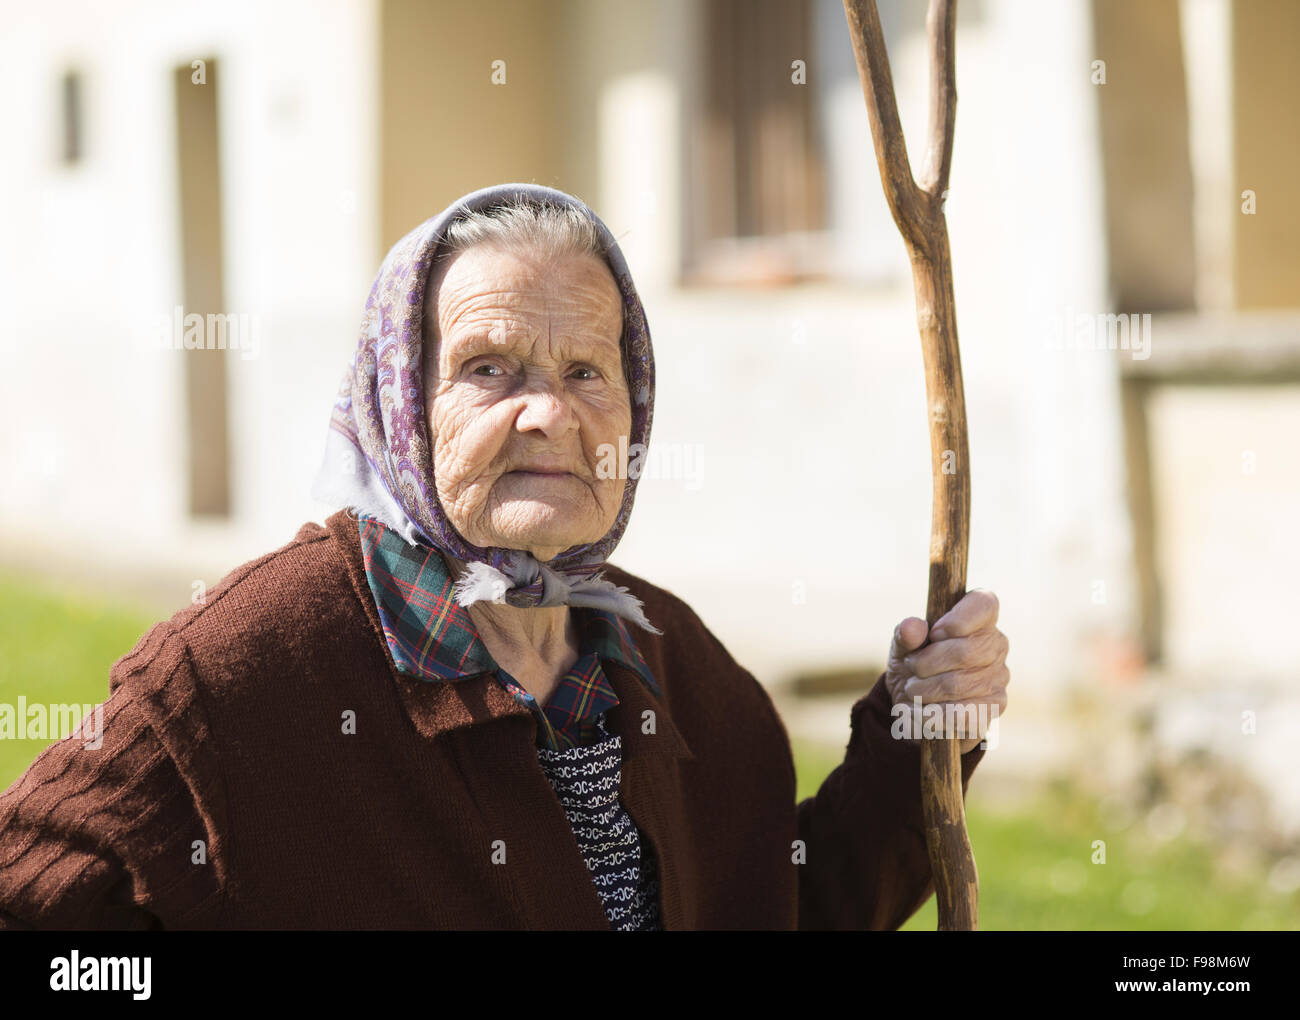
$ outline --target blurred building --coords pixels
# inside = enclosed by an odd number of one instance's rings
[[[175,603],[330,511],[309,500],[333,394],[352,350],[370,281],[390,243],[465,192],[493,183],[529,179],[582,196],[619,237],[643,295],[659,363],[651,468],[615,562],[685,597],[742,663],[766,682],[882,662],[897,620],[925,611],[931,466],[910,269],[884,202],[841,0],[351,0],[204,4],[55,2],[7,8],[0,48],[0,109],[8,155],[0,164],[0,298],[3,302],[0,548],[7,560],[119,577],[148,571],[175,578]],[[1288,1],[961,0],[957,36],[958,114],[948,214],[974,463],[970,585],[995,589],[1012,643],[1013,706],[1060,720],[1060,696],[1078,684],[1223,692],[1210,715],[1188,724],[1196,739],[1240,747],[1240,712],[1261,713],[1256,753],[1285,762],[1283,711],[1294,711],[1300,656],[1290,638],[1300,566],[1300,317],[1299,66],[1300,6]],[[922,3],[880,3],[913,163],[923,157],[928,77]],[[224,316],[227,350],[185,350],[188,314]],[[1053,739],[1040,736],[1026,757],[1053,753]]]

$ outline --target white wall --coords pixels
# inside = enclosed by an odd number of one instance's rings
[[[880,189],[859,85],[837,82],[828,118],[835,144],[830,173],[849,210],[831,209],[839,245],[892,253],[894,286],[821,285],[766,293],[680,293],[664,288],[643,293],[660,367],[654,444],[703,446],[703,473],[694,492],[683,479],[641,483],[635,519],[614,559],[687,597],[740,660],[767,680],[801,667],[883,660],[895,622],[924,612],[930,509],[930,470],[922,368],[909,266]],[[969,584],[998,592],[1021,695],[1059,684],[1089,667],[1084,652],[1093,633],[1120,635],[1135,628],[1117,398],[1108,351],[1051,351],[1046,339],[1054,315],[1106,311],[1101,197],[1086,4],[1007,2],[962,26],[957,53],[959,108],[948,212],[971,436],[973,503]],[[912,34],[894,48],[894,76],[914,164],[924,156],[926,66],[923,38]],[[619,210],[635,204],[635,180],[601,179],[601,190]],[[628,252],[636,273],[640,251]],[[793,601],[800,582],[806,602]]]
[[[319,457],[332,396],[355,340],[361,309],[380,254],[376,249],[375,6],[368,0],[264,4],[249,0],[186,8],[151,0],[129,4],[54,3],[12,12],[0,43],[0,94],[6,133],[6,159],[0,163],[0,198],[6,225],[0,240],[1,294],[12,311],[5,332],[7,371],[0,376],[0,468],[9,483],[0,502],[0,527],[27,546],[47,539],[113,562],[188,561],[203,571],[221,570],[287,539],[301,522],[320,513],[306,493]],[[180,355],[146,345],[157,320],[181,301],[172,68],[212,54],[218,58],[227,312],[255,317],[261,330],[255,358],[228,357],[234,512],[230,525],[194,526],[185,516],[185,426]],[[86,153],[82,163],[66,169],[57,162],[59,75],[70,65],[85,75]]]
[[[11,144],[0,187],[9,228],[0,241],[4,290],[18,347],[0,381],[0,471],[11,483],[0,501],[0,527],[9,542],[59,541],[108,563],[184,563],[203,579],[288,539],[301,521],[327,513],[307,498],[334,389],[353,346],[365,296],[382,252],[376,251],[375,6],[364,0],[339,0],[324,17],[316,4],[229,3],[200,16],[148,1],[111,11],[80,3],[21,17],[0,43],[0,96]],[[841,76],[825,111],[830,131],[836,244],[884,281],[875,286],[821,285],[770,292],[679,292],[670,284],[682,213],[676,177],[689,98],[690,8],[671,4],[653,33],[576,3],[569,18],[593,34],[574,39],[591,119],[597,209],[620,238],[641,287],[656,345],[659,376],[653,450],[703,451],[698,476],[643,481],[633,524],[613,560],[685,596],[744,664],[769,681],[802,666],[880,660],[897,619],[924,611],[930,509],[929,458],[920,352],[907,261],[883,203],[858,84]],[[1102,352],[1052,353],[1042,342],[1050,318],[1068,308],[1104,311],[1101,216],[1086,3],[1002,2],[963,24],[958,45],[959,109],[949,211],[975,478],[969,582],[1000,594],[1014,674],[1026,691],[1057,684],[1082,667],[1081,643],[1092,628],[1120,632],[1134,625],[1113,372]],[[259,356],[230,358],[235,514],[232,526],[199,528],[185,520],[180,360],[134,342],[179,293],[171,67],[211,51],[221,58],[228,309],[263,317]],[[70,172],[54,165],[55,82],[65,60],[87,72],[87,162]],[[914,160],[921,160],[926,80],[923,43],[913,34],[895,46],[894,72]],[[630,48],[617,58],[595,44],[619,27]],[[1106,583],[1107,603],[1092,604],[1096,579]]]

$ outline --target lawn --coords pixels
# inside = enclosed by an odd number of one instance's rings
[[[1211,850],[1185,839],[1157,845],[1139,825],[1123,829],[1102,820],[1098,805],[1061,784],[1047,785],[1037,801],[1010,813],[994,812],[980,803],[978,772],[968,794],[968,827],[981,872],[980,926],[987,930],[1137,930],[1259,930],[1300,928],[1300,893],[1280,894],[1268,891],[1263,873],[1227,873]],[[15,704],[19,695],[46,703],[96,704],[106,698],[109,665],[130,650],[158,616],[139,608],[120,608],[64,591],[46,590],[12,574],[0,575],[0,703]],[[840,760],[842,749],[800,743],[796,748],[800,798],[811,795]],[[0,740],[0,790],[20,775],[48,741]],[[933,930],[937,924],[933,897],[903,930]],[[1092,841],[1105,832],[1108,863],[1092,864]]]
[[[113,662],[132,649],[144,632],[162,616],[151,616],[144,610],[119,608],[69,592],[38,587],[21,576],[0,573],[0,703],[16,706],[20,694],[30,703],[95,705],[108,697],[108,671]],[[0,739],[0,790],[12,783],[50,741]]]
[[[1230,873],[1218,863],[1212,850],[1186,839],[1157,843],[1139,823],[1120,829],[1114,821],[1104,821],[1099,805],[1061,783],[1048,783],[1036,801],[1011,812],[994,811],[981,804],[977,771],[967,792],[967,824],[980,878],[980,929],[988,930],[1295,930],[1300,928],[1300,892],[1283,895],[1268,889],[1263,868],[1243,875]],[[813,795],[823,779],[842,759],[842,749],[795,745],[799,798]],[[903,930],[935,930],[938,921],[934,897],[903,926]],[[1094,839],[1106,839],[1106,863],[1092,864]]]

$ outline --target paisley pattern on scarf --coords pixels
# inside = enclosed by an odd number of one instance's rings
[[[587,212],[597,225],[606,248],[606,259],[624,300],[623,348],[631,405],[630,459],[643,464],[653,420],[654,358],[645,314],[621,251],[605,224],[580,201],[567,193],[535,184],[513,183],[474,191],[408,233],[390,249],[369,292],[358,345],[338,392],[332,412],[326,459],[312,492],[320,499],[343,503],[378,517],[412,543],[423,542],[468,563],[486,564],[512,581],[504,593],[514,605],[597,604],[636,619],[635,599],[599,578],[598,570],[622,537],[632,510],[638,478],[629,471],[618,516],[609,531],[596,542],[573,546],[542,565],[526,551],[469,544],[448,519],[437,496],[423,387],[422,344],[426,284],[445,228],[464,211],[485,209],[519,193],[536,201],[577,207]]]

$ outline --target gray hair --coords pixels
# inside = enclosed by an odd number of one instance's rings
[[[495,246],[518,255],[539,255],[551,260],[571,256],[591,256],[609,267],[605,254],[607,246],[598,224],[586,210],[527,197],[520,193],[482,210],[475,210],[461,214],[444,230],[434,267],[457,253],[479,245]],[[620,337],[624,375],[630,386],[630,374],[624,337]],[[424,323],[425,340],[432,339],[431,322]],[[623,308],[624,331],[626,327],[626,304]],[[426,294],[426,309],[432,295]]]
[[[549,257],[590,255],[605,262],[605,246],[599,226],[585,210],[519,195],[483,210],[471,211],[453,221],[445,230],[440,248],[440,258],[476,245],[491,244],[519,254],[543,254]]]

